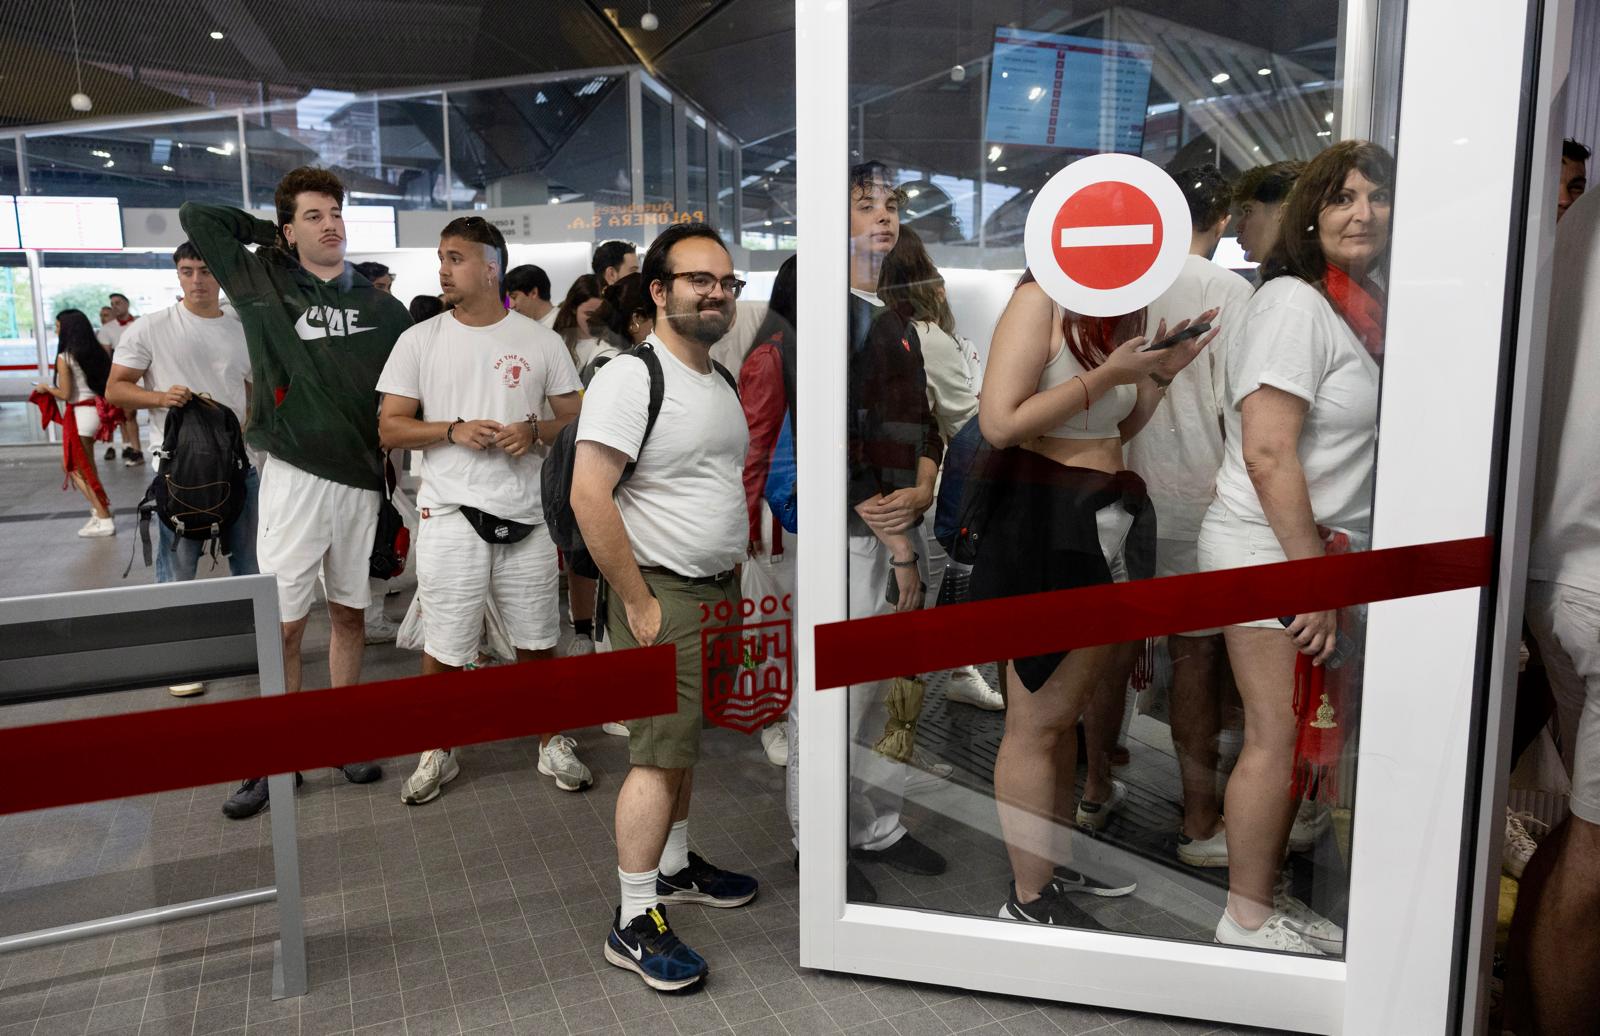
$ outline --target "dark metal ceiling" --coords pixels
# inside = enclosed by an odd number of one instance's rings
[[[639,63],[653,70],[747,141],[793,127],[793,0],[345,0],[335,5],[322,0],[0,0],[0,126],[70,121],[69,96],[77,89],[72,60],[72,7],[76,12],[85,90],[94,98],[93,116],[145,114],[187,107],[219,107],[298,98],[313,89],[360,91]],[[1049,29],[1089,17],[1112,5],[1100,0],[854,0],[852,84],[863,98],[987,53],[996,24]],[[1338,0],[1128,0],[1122,7],[1154,14],[1286,55],[1323,44],[1305,63],[1330,62],[1338,25]],[[661,22],[654,32],[637,28],[647,7]]]

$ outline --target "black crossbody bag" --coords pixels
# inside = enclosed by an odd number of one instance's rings
[[[525,539],[538,525],[519,522],[499,517],[479,509],[464,505],[459,505],[458,510],[470,523],[481,539],[491,544],[513,544]]]

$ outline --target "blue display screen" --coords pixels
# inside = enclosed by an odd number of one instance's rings
[[[1116,152],[1138,154],[1142,147],[1154,49],[1148,45],[1000,27],[996,29],[991,63],[985,140],[1091,153]]]

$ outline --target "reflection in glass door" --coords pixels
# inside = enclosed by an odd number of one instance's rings
[[[1511,101],[1474,112],[1469,134],[1428,75],[1446,59],[1416,34],[1429,29],[1487,53],[1523,36],[1526,20],[1498,8],[1463,33],[1439,7],[1321,4],[1092,10],[910,2],[853,6],[846,31],[802,20],[800,57],[824,61],[824,71],[801,77],[801,153],[802,307],[832,333],[801,396],[828,410],[799,419],[846,435],[833,454],[800,432],[806,499],[807,555],[835,558],[833,573],[801,573],[800,605],[814,621],[850,620],[1444,539],[1483,533],[1500,327],[1464,329],[1483,366],[1428,384],[1420,375],[1423,318],[1461,307],[1463,283],[1481,295],[1504,291],[1506,243],[1489,234],[1490,268],[1439,251],[1444,199],[1403,185],[1425,175],[1442,131],[1509,183],[1519,138]],[[1418,625],[1420,599],[1324,612],[1255,615],[1222,629],[1181,620],[1156,639],[1010,659],[973,642],[968,666],[929,674],[892,644],[904,672],[819,700],[801,738],[802,765],[838,767],[824,791],[801,790],[801,809],[832,810],[801,838],[837,862],[802,886],[828,900],[806,920],[809,961],[1073,1000],[1317,1031],[1340,1031],[1342,1014],[1390,1032],[1445,1014],[1456,935],[1462,726],[1449,703],[1475,693],[1471,672],[1420,678],[1421,658],[1470,657],[1480,643],[1477,590],[1425,602],[1442,619]],[[1053,174],[1104,154],[1135,155],[1167,172],[1190,214],[1181,273],[1163,294],[1116,312],[1064,305],[1036,284],[1023,249],[1030,209]],[[1086,281],[1127,265],[1139,214],[1111,209],[1094,229],[1104,259],[1077,261]],[[1356,139],[1344,112],[1366,125],[1416,127],[1392,148]],[[1406,26],[1405,62],[1374,61],[1378,25]],[[1134,351],[1191,321],[1212,325],[1196,339],[1148,354]],[[1444,745],[1415,743],[1429,701]],[[1071,640],[1074,614],[1027,617]],[[836,87],[825,55],[848,50],[848,82]],[[1398,118],[1401,63],[1415,120]],[[1427,947],[1398,958],[1402,931]],[[847,743],[816,745],[837,723]]]

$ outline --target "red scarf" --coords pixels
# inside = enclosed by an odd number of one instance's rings
[[[1343,268],[1329,263],[1326,268],[1324,280],[1325,293],[1336,311],[1361,341],[1375,361],[1381,362],[1385,340],[1386,297],[1381,288],[1369,281],[1355,282]]]
[[[84,448],[79,434],[75,410],[79,407],[92,405],[103,411],[102,404],[109,406],[101,397],[61,405],[54,396],[36,388],[29,398],[41,411],[41,428],[53,422],[63,425],[63,466],[67,475],[62,489],[69,487],[72,472],[79,474],[105,509],[110,510],[109,500]],[[116,427],[102,419],[101,429],[96,437],[97,441],[110,441]]]
[[[1304,797],[1331,804],[1338,802],[1338,772],[1347,733],[1352,730],[1359,696],[1359,683],[1362,660],[1357,651],[1336,669],[1312,664],[1311,656],[1297,653],[1293,701],[1297,732],[1290,791],[1296,801]],[[1348,553],[1353,549],[1348,535],[1318,525],[1326,556]],[[1339,612],[1339,627],[1348,639],[1361,637],[1359,609],[1344,609]]]

